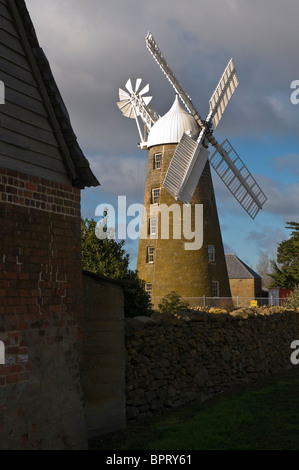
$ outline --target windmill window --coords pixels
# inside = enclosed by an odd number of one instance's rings
[[[152,203],[155,204],[159,202],[159,198],[160,190],[159,188],[156,188],[152,189]]]
[[[157,234],[158,225],[158,221],[156,217],[150,219],[150,235],[152,236],[156,236]]]
[[[147,294],[151,295],[152,291],[152,284],[150,283],[146,283],[145,286],[145,290]]]
[[[215,297],[219,297],[219,282],[217,281],[212,281],[212,296]]]
[[[159,170],[161,169],[162,153],[158,153],[154,155],[154,169]]]
[[[208,248],[208,258],[209,262],[211,262],[215,261],[215,247],[213,245],[209,245]]]
[[[155,248],[153,247],[148,247],[147,252],[147,263],[154,263],[154,256]]]

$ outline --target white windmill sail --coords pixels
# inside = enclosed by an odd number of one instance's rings
[[[228,64],[209,102],[210,106],[210,117],[206,120],[213,119],[214,128],[216,129],[224,111],[228,103],[237,87],[239,83],[233,61],[233,59],[231,59]]]
[[[235,70],[232,59],[231,59],[224,72],[214,92],[210,101],[210,112],[200,134],[199,138],[196,142],[191,139],[187,140],[187,136],[183,136],[177,147],[176,151],[171,161],[163,183],[163,186],[177,199],[184,203],[189,203],[192,197],[205,166],[209,153],[203,146],[204,139],[209,130],[211,121],[216,118],[217,125],[228,102],[236,88],[238,83]],[[165,71],[166,71],[165,58],[163,61]],[[195,109],[194,114],[199,116]],[[156,60],[160,60],[158,56]]]
[[[164,57],[159,48],[150,31],[146,37],[146,45],[148,49],[156,61],[182,101],[186,108],[189,112],[196,120],[201,128],[204,126],[204,122],[194,107],[190,97],[185,91],[184,89],[173,73]]]
[[[207,162],[209,153],[203,146],[184,133],[171,161],[164,180],[163,185],[173,197],[184,203],[189,203],[192,197],[198,183],[199,175],[201,175],[204,168]]]
[[[212,123],[216,129],[227,105],[239,83],[232,58],[229,62],[210,100],[210,110],[206,120],[203,120],[195,108],[191,99],[173,73],[150,32],[145,39],[147,47],[189,112],[195,119],[201,131],[199,138],[195,141],[185,134],[181,138],[168,168],[163,185],[175,198],[185,203],[190,202],[201,175],[208,160],[217,173],[237,200],[250,216],[254,218],[267,200],[265,195],[245,165],[227,140],[221,146],[213,136]],[[149,90],[148,84],[140,90],[142,79],[137,79],[134,88],[130,78],[125,85],[127,91],[119,89],[120,100],[117,105],[126,117],[135,118],[141,139],[141,147],[146,148],[145,134],[149,132],[154,123],[161,117],[150,105],[151,97],[144,96]],[[210,158],[207,148],[210,143],[216,150]],[[138,120],[139,116],[144,124],[144,134],[142,135]]]
[[[227,187],[237,200],[250,216],[253,220],[257,214],[261,209],[267,198],[258,184],[241,159],[227,140],[225,140],[213,154],[209,159],[210,163]]]
[[[207,152],[203,146],[204,141],[215,147],[216,151],[209,160],[214,169],[237,200],[250,216],[254,218],[267,199],[265,195],[238,155],[227,141],[221,145],[217,142],[212,133],[211,128],[212,121],[216,129],[227,105],[239,83],[232,58],[229,62],[210,100],[210,111],[206,121],[202,119],[193,104],[190,97],[183,88],[168,65],[166,60],[150,32],[145,39],[147,47],[188,110],[194,117],[201,129],[201,134],[196,142],[184,134],[170,163],[163,185],[175,198],[185,203],[189,203],[191,199],[207,160]]]

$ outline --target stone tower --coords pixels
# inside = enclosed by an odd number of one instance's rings
[[[190,305],[198,303],[197,297],[227,297],[231,296],[222,240],[209,163],[207,163],[197,186],[189,207],[191,211],[191,232],[202,233],[202,243],[199,249],[191,249],[190,236],[184,238],[183,213],[183,204],[175,200],[162,185],[169,165],[183,132],[196,139],[199,132],[198,126],[193,116],[184,110],[176,96],[174,103],[170,110],[153,125],[148,137],[147,147],[149,151],[147,172],[144,199],[144,206],[145,210],[142,222],[137,264],[137,268],[140,278],[146,282],[146,289],[151,295],[153,306],[157,307],[163,297],[172,291],[176,291],[180,296],[188,301]],[[161,212],[159,208],[165,204],[169,209],[174,204],[173,211],[169,210],[169,235],[168,239],[162,237],[161,228]],[[199,208],[202,204],[203,214],[203,222],[197,217]],[[163,228],[166,220],[168,219],[163,219]]]

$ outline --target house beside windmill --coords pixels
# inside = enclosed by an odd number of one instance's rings
[[[234,254],[225,254],[229,280],[232,298],[240,297],[240,301],[239,305],[242,305],[242,302],[246,305],[249,305],[249,299],[254,300],[254,299],[263,297],[262,284],[262,277],[258,274],[251,268]],[[242,300],[244,297],[244,302]]]
[[[39,44],[24,0],[0,0],[1,23],[0,34],[0,79],[5,87],[5,101],[0,106],[0,211],[1,215],[0,236],[0,340],[4,346],[4,360],[0,366],[0,389],[1,397],[0,420],[0,449],[84,449],[86,445],[86,427],[81,376],[83,295],[81,255],[81,190],[99,184],[79,146],[67,112],[46,58]]]

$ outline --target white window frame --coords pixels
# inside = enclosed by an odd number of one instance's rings
[[[217,281],[212,281],[212,297],[219,297],[219,282]]]
[[[153,238],[157,238],[158,232],[158,218],[156,217],[151,217],[149,223],[149,229],[150,237]]]
[[[160,195],[160,188],[153,188],[152,191],[152,203],[154,204],[158,204]]]
[[[146,293],[148,293],[151,297],[152,289],[152,283],[146,283],[145,285],[145,289]]]
[[[149,246],[148,248],[147,246],[147,263],[152,264],[154,263],[155,248],[153,246]]]
[[[155,154],[154,155],[154,170],[161,170],[162,160],[162,153],[160,152]],[[160,156],[158,157],[160,157],[158,161],[156,157]]]

